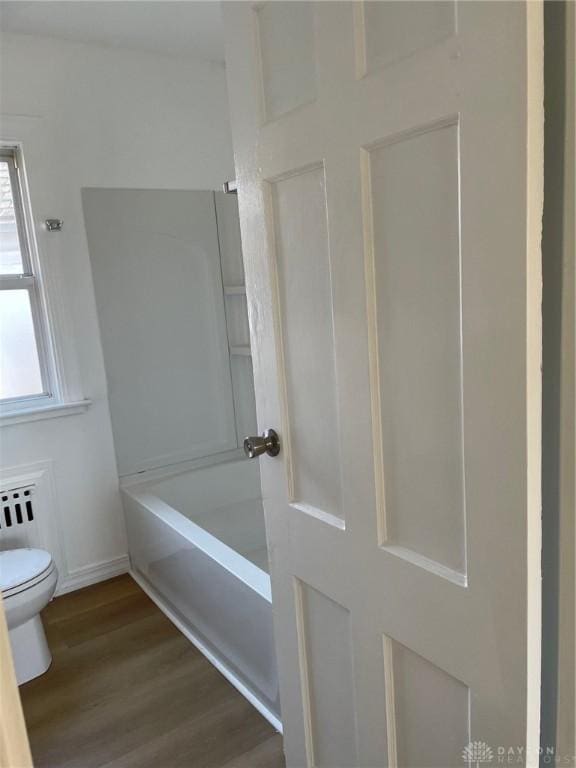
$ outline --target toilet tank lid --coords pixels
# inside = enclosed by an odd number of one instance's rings
[[[35,578],[50,567],[52,560],[50,553],[42,549],[28,548],[19,548],[0,552],[0,590],[5,591],[23,584]]]

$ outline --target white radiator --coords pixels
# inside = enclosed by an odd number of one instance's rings
[[[43,543],[38,528],[36,520],[36,505],[35,496],[37,488],[35,484],[28,484],[23,486],[5,487],[0,492],[1,503],[0,522],[0,548],[5,549],[24,546],[41,547]]]
[[[28,547],[46,549],[51,553],[61,574],[66,572],[61,554],[60,531],[55,500],[52,465],[51,460],[32,464],[0,469],[0,550],[22,547]]]

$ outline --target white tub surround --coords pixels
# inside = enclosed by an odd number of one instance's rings
[[[84,189],[83,204],[110,396],[111,416],[123,496],[132,576],[175,624],[276,727],[281,728],[267,548],[258,463],[246,461],[240,448],[244,436],[255,432],[256,422],[249,333],[236,196],[210,191]]]

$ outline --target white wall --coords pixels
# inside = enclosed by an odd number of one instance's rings
[[[576,6],[571,2],[545,3],[545,175],[542,252],[543,256],[543,520],[542,561],[543,591],[542,742],[543,747],[555,744],[557,761],[572,763],[576,748],[575,669],[576,629],[575,562],[575,514],[576,490],[574,474],[575,458],[575,255],[575,162],[576,142],[575,106]]]
[[[82,414],[2,427],[0,468],[52,459],[67,575],[70,586],[123,567],[126,550],[102,356],[81,204],[81,187],[216,189],[234,174],[224,70],[219,65],[28,36],[3,35],[0,57],[0,138],[23,140],[39,250],[48,283],[53,285],[56,313],[71,396],[91,398],[94,404]],[[47,234],[40,224],[48,217],[63,218],[63,232]]]
[[[560,469],[559,552],[559,647],[558,651],[559,671],[557,750],[558,755],[576,755],[576,541],[576,483],[574,473],[576,450],[575,420],[576,402],[576,188],[576,5],[572,2],[565,2],[565,109],[563,203],[562,272],[562,338],[560,393],[561,397]]]

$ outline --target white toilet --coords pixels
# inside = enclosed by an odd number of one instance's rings
[[[0,587],[3,599],[15,667],[17,681],[20,685],[44,673],[50,665],[52,658],[46,639],[40,613],[52,598],[57,584],[58,572],[49,552],[40,549],[20,548],[0,552]]]

